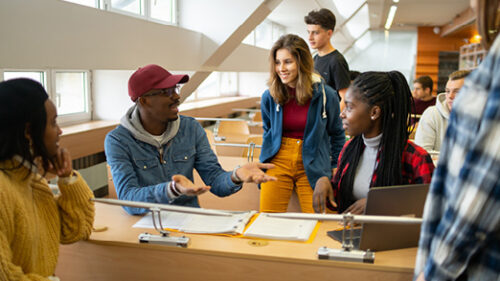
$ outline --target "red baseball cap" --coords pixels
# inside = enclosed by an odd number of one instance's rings
[[[129,80],[128,85],[128,89],[129,95],[133,101],[135,101],[144,94],[153,89],[162,89],[171,88],[181,83],[185,83],[189,81],[189,76],[185,74],[181,75],[173,75],[165,69],[160,66],[154,64],[150,64],[140,68],[132,74]]]

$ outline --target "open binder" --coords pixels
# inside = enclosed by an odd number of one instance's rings
[[[161,218],[163,227],[169,229],[174,229],[186,233],[211,234],[242,234],[247,224],[254,214],[256,214],[256,211],[248,211],[244,212],[227,212],[229,216],[218,216],[199,214],[172,212],[161,212]],[[133,227],[142,228],[154,228],[153,219],[153,215],[149,213],[137,222]]]

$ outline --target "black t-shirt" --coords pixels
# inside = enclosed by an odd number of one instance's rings
[[[335,90],[338,92],[340,90],[349,87],[350,83],[349,68],[347,62],[342,54],[337,50],[323,56],[315,55],[314,58],[314,67],[317,72],[325,79],[327,85],[331,86]],[[340,101],[340,94],[339,99]]]

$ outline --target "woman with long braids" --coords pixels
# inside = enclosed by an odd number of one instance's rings
[[[267,170],[267,174],[275,177],[279,180],[261,184],[260,212],[286,212],[292,191],[296,191],[303,212],[313,213],[312,197],[314,185],[319,178],[324,176],[330,178],[333,170],[337,165],[337,159],[345,141],[345,136],[339,116],[340,110],[338,96],[333,89],[326,85],[319,75],[313,73],[313,60],[306,42],[297,35],[289,34],[281,37],[274,45],[270,54],[270,70],[269,89],[262,95],[261,106],[264,132],[260,161],[264,163],[268,162],[274,164],[275,168]]]
[[[79,173],[73,170],[71,158],[67,150],[59,146],[59,138],[62,132],[56,121],[57,109],[40,83],[29,79],[20,78],[0,82],[0,254],[0,280],[28,280],[49,281],[60,280],[54,274],[57,263],[60,243],[65,244],[88,238],[91,233],[94,215],[93,193]],[[44,176],[48,173],[57,175],[60,195],[55,198]]]
[[[352,138],[344,147],[339,156],[339,165],[336,173],[330,184],[330,180],[326,177],[321,178],[317,181],[313,197],[314,208],[316,212],[324,212],[326,208],[326,200],[340,212],[349,212],[355,214],[363,214],[365,207],[368,190],[373,187],[426,183],[430,183],[434,166],[431,158],[425,150],[407,139],[411,131],[410,120],[410,111],[413,101],[406,79],[399,71],[390,72],[366,72],[357,77],[348,89],[345,99],[346,107],[340,116],[343,120],[343,127]]]

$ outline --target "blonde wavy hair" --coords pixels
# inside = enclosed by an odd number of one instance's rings
[[[314,62],[307,43],[299,36],[292,34],[288,34],[280,37],[274,44],[271,50],[269,59],[270,61],[270,76],[268,81],[269,91],[275,102],[283,106],[290,98],[285,84],[283,84],[279,76],[276,72],[275,67],[276,54],[279,49],[287,49],[295,59],[297,64],[298,72],[296,87],[296,97],[298,105],[304,105],[308,100],[312,98],[312,87],[313,83],[312,76],[314,72]]]

